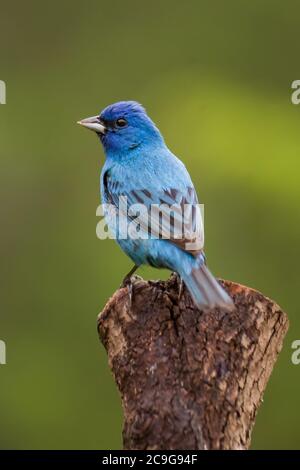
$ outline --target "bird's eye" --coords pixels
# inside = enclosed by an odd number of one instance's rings
[[[117,127],[121,128],[126,126],[127,125],[127,121],[123,118],[118,118],[120,119],[117,119],[115,123]]]

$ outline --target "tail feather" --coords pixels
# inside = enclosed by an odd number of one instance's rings
[[[188,275],[182,274],[181,275],[196,305],[201,309],[205,308],[210,309],[217,307],[229,310],[234,310],[234,304],[231,298],[214,277],[205,264],[203,264],[198,267],[193,269]]]

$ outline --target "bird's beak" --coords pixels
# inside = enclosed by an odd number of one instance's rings
[[[100,134],[104,134],[106,130],[105,126],[100,122],[100,120],[99,116],[93,116],[95,117],[91,117],[78,121],[77,123],[95,132]]]

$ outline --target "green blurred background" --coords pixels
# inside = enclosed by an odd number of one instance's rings
[[[121,447],[122,416],[119,397],[107,364],[106,355],[97,338],[96,316],[132,264],[112,241],[98,241],[95,235],[99,172],[105,158],[96,137],[76,126],[77,120],[97,113],[109,103],[122,99],[134,99],[142,102],[163,133],[169,146],[187,165],[205,208],[206,248],[210,267],[217,275],[255,287],[278,302],[289,315],[291,326],[285,345],[268,386],[253,435],[252,448],[300,448],[300,368],[291,363],[291,341],[300,338],[299,289],[299,195],[300,108],[291,104],[291,82],[299,77],[299,22],[300,4],[294,1],[261,0],[239,1],[102,1],[55,0],[51,1],[0,2],[0,78],[7,84],[7,105],[0,105],[1,205],[1,290],[0,337],[7,345],[7,365],[0,367],[0,448],[81,448],[116,449]],[[144,269],[139,273],[146,277],[166,277],[168,273]]]

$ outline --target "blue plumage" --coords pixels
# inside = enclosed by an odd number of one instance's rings
[[[129,204],[143,204],[148,210],[154,204],[175,204],[179,207],[187,204],[193,208],[188,224],[189,228],[195,228],[195,215],[193,211],[198,201],[190,176],[183,163],[168,149],[160,132],[141,105],[132,101],[123,101],[109,106],[98,116],[81,121],[82,125],[96,131],[100,138],[104,148],[106,160],[101,173],[101,194],[103,202],[119,209],[121,196],[126,196]],[[155,236],[140,238],[121,238],[118,226],[112,222],[111,214],[108,209],[106,214],[107,223],[116,234],[117,241],[126,254],[133,260],[136,266],[146,264],[159,268],[166,268],[177,272],[186,285],[197,305],[201,308],[219,306],[225,308],[232,308],[233,304],[231,299],[215,279],[206,266],[202,246],[189,248],[184,238],[176,239],[176,234],[167,239],[162,239]],[[149,230],[149,220],[142,219],[141,230],[145,235]],[[203,239],[200,227],[195,239],[196,243]],[[128,215],[129,222],[133,219]],[[176,214],[173,223],[175,227]]]

